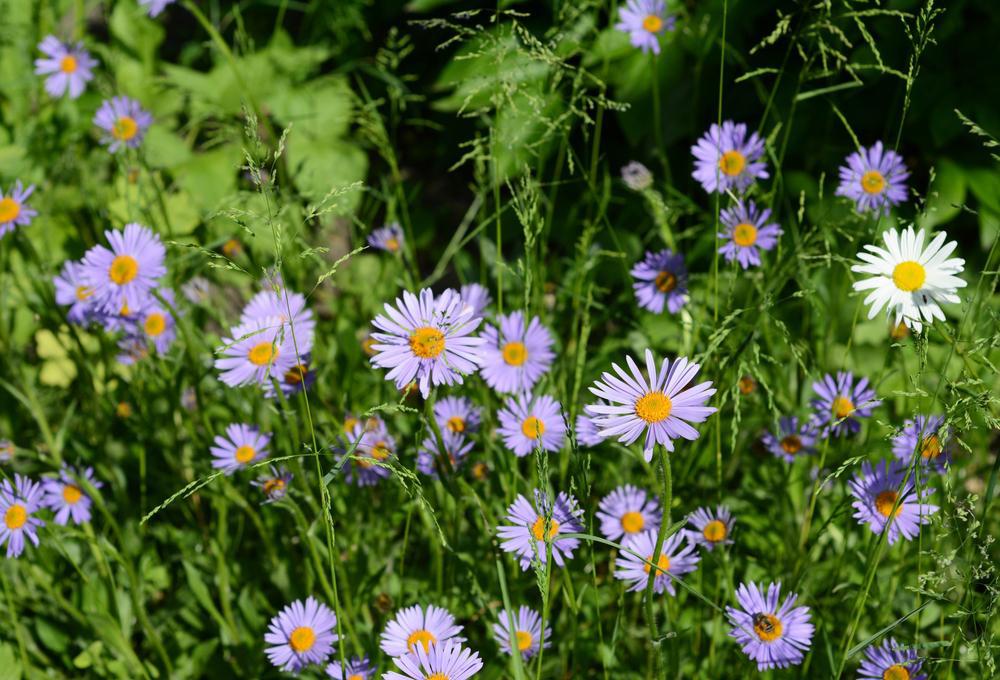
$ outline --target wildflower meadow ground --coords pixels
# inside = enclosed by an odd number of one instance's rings
[[[341,680],[863,678],[875,680],[998,678],[1000,401],[1000,176],[999,5],[991,0],[534,0],[465,3],[454,0],[8,0],[0,34],[0,680],[335,677]]]

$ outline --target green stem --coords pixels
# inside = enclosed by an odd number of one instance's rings
[[[648,579],[645,591],[646,616],[650,634],[650,642],[654,647],[657,665],[661,670],[661,675],[665,676],[661,655],[659,651],[659,631],[657,625],[653,598],[655,579],[659,559],[666,536],[667,531],[671,523],[672,487],[671,465],[667,449],[661,446],[659,470],[663,496],[662,500],[663,504],[661,523],[658,532],[653,554],[649,559],[651,575]]]

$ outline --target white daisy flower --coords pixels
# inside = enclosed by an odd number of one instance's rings
[[[863,264],[852,266],[852,271],[873,276],[853,283],[855,291],[872,290],[863,302],[870,305],[868,319],[874,318],[884,307],[889,315],[895,312],[895,324],[903,323],[916,333],[921,330],[923,320],[929,323],[936,319],[945,320],[939,302],[958,303],[957,289],[966,286],[967,282],[956,276],[963,270],[964,259],[948,257],[958,245],[954,240],[945,244],[946,234],[942,231],[924,248],[925,232],[908,227],[900,235],[894,228],[882,233],[886,249],[871,245],[863,246],[867,252],[857,253]]]

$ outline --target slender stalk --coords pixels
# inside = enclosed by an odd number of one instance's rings
[[[666,538],[666,533],[671,523],[672,488],[671,465],[668,452],[665,447],[660,446],[659,473],[663,496],[662,500],[663,504],[661,523],[658,531],[653,553],[647,560],[651,563],[650,572],[645,591],[645,602],[647,623],[650,631],[650,642],[654,647],[658,667],[661,669],[661,675],[665,677],[666,670],[663,666],[662,656],[659,652],[659,631],[657,625],[653,598],[655,579],[658,571],[657,567],[664,542]]]

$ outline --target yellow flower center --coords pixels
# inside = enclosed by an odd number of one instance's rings
[[[753,625],[754,631],[760,640],[766,642],[772,642],[782,636],[783,627],[781,621],[772,614],[758,613],[753,616]]]
[[[407,639],[407,644],[408,650],[412,652],[415,644],[418,643],[422,644],[425,652],[429,651],[429,645],[437,643],[437,638],[429,631],[425,629],[421,629],[411,633]]]
[[[942,450],[941,444],[937,435],[931,435],[922,439],[921,446],[921,456],[925,459],[935,459],[941,454]]]
[[[128,317],[131,313],[130,309],[128,305],[127,300],[123,300],[123,303],[119,311],[119,315],[122,317]]]
[[[539,516],[533,525],[531,531],[535,539],[541,541],[546,540],[545,533],[545,518],[540,516]],[[548,539],[550,540],[558,533],[559,523],[554,519],[550,519],[548,523]]]
[[[666,271],[660,271],[657,275],[654,282],[658,290],[663,293],[667,293],[671,291],[676,287],[677,279],[673,273]]]
[[[235,452],[235,458],[239,463],[246,464],[254,458],[256,454],[255,448],[249,445],[244,445],[237,448]]]
[[[350,433],[359,422],[358,418],[352,417],[347,417],[344,422],[344,431]]]
[[[93,295],[93,290],[91,287],[80,285],[76,287],[75,297],[79,301],[85,301]]]
[[[441,354],[445,347],[445,339],[443,334],[440,330],[429,327],[420,327],[413,331],[409,342],[411,349],[416,356],[420,358],[434,358]]]
[[[347,677],[347,680],[365,680],[363,676],[360,674],[352,674]]]
[[[263,490],[265,494],[270,495],[276,492],[282,491],[285,487],[286,484],[283,478],[272,478],[265,481],[263,485]]]
[[[838,420],[843,419],[851,415],[855,409],[854,405],[846,396],[837,396],[833,401],[832,408],[833,414]]]
[[[892,510],[896,502],[899,495],[893,490],[886,490],[877,495],[875,501],[876,508],[880,514],[887,518],[891,515],[894,517],[900,513],[902,509],[902,505],[899,506],[893,514]]]
[[[117,255],[111,263],[109,270],[109,276],[112,281],[119,285],[123,285],[135,279],[138,273],[138,263],[131,255]]]
[[[802,449],[802,442],[799,436],[792,434],[794,435],[788,435],[783,438],[780,443],[782,450],[791,455],[794,455]]]
[[[513,366],[520,366],[524,364],[528,357],[527,349],[523,343],[514,341],[505,344],[502,350],[502,356],[506,364]]]
[[[362,341],[361,345],[363,350],[367,355],[372,356],[376,355],[376,351],[373,346],[378,342],[373,337],[367,337]]]
[[[654,14],[650,14],[644,18],[642,25],[645,30],[651,33],[657,33],[662,30],[664,23],[661,17]]]
[[[70,505],[74,505],[79,502],[82,496],[82,492],[77,486],[70,484],[65,484],[62,491],[62,496],[65,502]]]
[[[435,673],[427,676],[427,680],[451,680],[447,674],[443,673]]]
[[[8,529],[13,530],[21,528],[27,522],[27,514],[26,509],[23,505],[15,504],[9,507],[5,514],[5,523]]]
[[[672,403],[669,397],[661,392],[649,392],[642,397],[636,402],[635,409],[635,414],[641,419],[649,424],[653,424],[664,420],[669,417],[672,409]]]
[[[732,150],[723,153],[718,162],[719,169],[724,174],[732,177],[740,174],[743,170],[746,164],[746,159],[744,155],[738,151]]]
[[[629,534],[637,533],[644,528],[645,522],[643,515],[639,512],[631,511],[625,513],[621,518],[621,524],[624,531]]]
[[[300,626],[293,630],[289,638],[289,643],[293,650],[298,653],[302,653],[310,650],[316,642],[316,636],[314,631],[311,627],[305,626]]]
[[[67,55],[60,60],[60,69],[63,73],[70,74],[75,72],[78,67],[77,59],[71,55]]]
[[[522,433],[527,437],[531,439],[538,439],[545,431],[545,425],[543,421],[534,416],[530,416],[522,422]]]
[[[448,430],[454,433],[463,433],[466,428],[465,420],[459,416],[453,416],[447,420],[446,426]]]
[[[117,139],[123,141],[128,141],[135,137],[138,131],[138,124],[131,116],[120,116],[112,126],[111,131],[112,136]]]
[[[0,224],[14,221],[19,216],[21,209],[20,203],[9,197],[5,197],[0,200]]]
[[[533,640],[532,634],[528,631],[518,630],[516,633],[516,638],[518,650],[523,652],[527,650],[532,646]]]
[[[879,194],[885,189],[886,183],[885,179],[881,173],[875,170],[870,170],[865,172],[861,179],[861,184],[862,188],[866,193],[873,194]]]
[[[148,315],[144,322],[144,330],[147,335],[154,337],[156,337],[163,333],[166,327],[166,320],[164,314],[157,312],[155,312]]]
[[[132,409],[130,405],[126,402],[119,402],[116,407],[116,415],[121,418],[126,418],[130,417],[132,413]]]
[[[475,479],[480,481],[486,478],[488,472],[488,468],[485,463],[479,462],[474,465],[472,469],[473,476]]]
[[[670,567],[670,559],[665,555],[661,554],[657,562],[657,576],[667,573]],[[644,570],[648,575],[651,570],[652,554],[646,558],[646,562],[644,565]]]
[[[910,260],[902,262],[895,266],[892,275],[893,282],[899,290],[906,292],[911,292],[920,289],[923,285],[926,279],[926,270],[921,264],[915,261]]]
[[[703,528],[703,535],[705,539],[712,543],[717,543],[725,539],[727,535],[727,526],[720,520],[712,520]]]
[[[398,239],[394,237],[390,237],[390,238],[386,240],[385,245],[386,249],[391,252],[396,252],[399,250],[400,246]]]
[[[388,446],[387,442],[383,441],[379,441],[374,446],[371,453],[372,457],[378,460],[385,460],[390,456],[391,452],[390,448]]]
[[[284,377],[285,383],[291,385],[297,385],[304,381],[308,373],[308,367],[304,364],[298,364],[285,372]]]
[[[885,670],[882,675],[883,680],[910,680],[910,673],[905,667],[899,664],[894,664]]]
[[[733,239],[736,244],[743,247],[748,247],[753,245],[757,239],[757,230],[752,224],[746,223],[740,223],[734,227],[733,234]]]
[[[258,366],[264,366],[270,364],[276,357],[278,353],[278,349],[270,342],[263,342],[254,345],[248,353],[248,358],[250,362]]]
[[[750,394],[756,389],[756,381],[750,376],[742,376],[738,383],[739,390],[741,394],[746,395]]]

